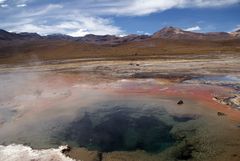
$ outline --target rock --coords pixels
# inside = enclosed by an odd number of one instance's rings
[[[236,154],[231,155],[234,157],[235,157],[239,156]]]
[[[67,145],[66,146],[66,147],[60,151],[64,154],[69,153],[71,151],[71,147]]]
[[[218,112],[217,115],[220,116],[225,116],[227,114],[220,112]]]
[[[103,153],[102,152],[98,152],[97,156],[98,160],[98,161],[102,161],[103,159]]]
[[[181,100],[180,100],[176,103],[179,105],[181,105],[185,103]]]
[[[176,159],[181,160],[189,160],[193,158],[192,154],[194,150],[195,151],[196,150],[193,145],[189,144],[185,144],[180,150],[176,156]]]
[[[240,95],[236,94],[236,95],[225,97],[213,97],[213,100],[219,103],[224,105],[231,106],[231,107],[239,109],[240,105]]]

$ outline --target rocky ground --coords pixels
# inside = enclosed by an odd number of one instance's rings
[[[227,94],[223,96],[214,95],[213,99],[221,103],[237,108],[239,108],[240,70],[239,62],[240,58],[240,54],[213,54],[209,55],[203,54],[197,54],[195,55],[173,55],[154,59],[154,57],[142,60],[143,59],[135,60],[116,60],[100,58],[96,58],[61,60],[42,62],[37,62],[21,65],[15,65],[15,66],[4,64],[0,66],[0,73],[17,72],[47,72],[66,73],[85,74],[87,78],[91,77],[92,81],[101,81],[102,78],[106,81],[121,79],[158,79],[164,82],[198,84],[209,84],[223,86],[235,89],[235,92]]]

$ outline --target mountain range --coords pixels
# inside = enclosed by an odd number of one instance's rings
[[[72,41],[84,43],[99,44],[120,44],[130,42],[135,42],[142,41],[148,39],[156,39],[185,40],[211,40],[215,41],[220,40],[225,40],[240,39],[240,30],[238,30],[234,32],[229,33],[225,32],[218,32],[200,33],[185,31],[179,28],[171,27],[166,27],[151,35],[137,35],[133,34],[121,37],[120,37],[113,35],[102,35],[104,36],[90,34],[83,37],[74,37],[66,35],[60,34],[55,34],[44,36],[42,36],[36,33],[26,33],[28,32],[20,33],[16,33],[8,32],[4,30],[0,30],[0,41],[13,41],[18,40],[23,41],[44,40],[57,40]]]
[[[83,37],[72,37],[67,35],[57,34],[44,36],[34,33],[12,33],[4,30],[0,30],[0,64],[25,64],[33,61],[50,62],[59,60],[78,59],[86,59],[97,58],[110,60],[115,59],[121,60],[125,59],[129,60],[150,59],[152,58],[157,59],[166,59],[174,55],[180,56],[188,54],[190,57],[194,57],[198,55],[207,55],[211,57],[218,57],[222,54],[240,54],[240,30],[229,33],[223,32],[201,33],[189,32],[178,28],[170,27],[166,27],[151,35],[129,35],[121,37],[113,35],[106,35],[102,36],[89,34]]]

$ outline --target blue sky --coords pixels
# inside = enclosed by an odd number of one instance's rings
[[[116,35],[137,34],[151,34],[166,26],[172,26],[181,28],[185,30],[197,32],[212,32],[221,31],[230,32],[240,28],[240,0],[0,0],[0,28],[14,32],[35,32],[43,35],[57,33],[67,34],[73,36],[83,36],[87,34],[95,34],[99,35],[112,34]]]

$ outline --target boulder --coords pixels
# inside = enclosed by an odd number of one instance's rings
[[[220,116],[225,116],[226,114],[222,112],[218,112],[217,115]]]
[[[181,100],[180,100],[176,103],[179,105],[181,105],[185,103]]]

